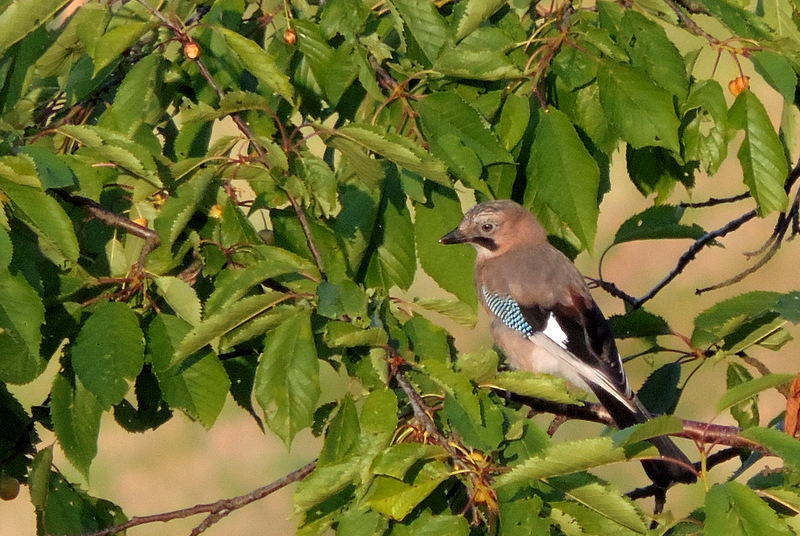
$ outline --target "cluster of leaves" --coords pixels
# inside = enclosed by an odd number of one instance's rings
[[[678,185],[691,189],[697,170],[716,173],[736,132],[744,132],[737,159],[756,214],[796,220],[797,201],[789,198],[797,175],[788,164],[794,145],[800,35],[789,0],[765,1],[755,13],[723,0],[701,0],[685,5],[666,0],[541,5],[525,0],[386,0],[374,5],[352,0],[284,4],[238,0],[93,1],[74,11],[69,0],[0,0],[0,465],[2,472],[29,484],[41,534],[80,534],[125,520],[121,509],[70,484],[52,465],[52,448],[37,448],[36,427],[51,428],[68,460],[86,476],[97,452],[101,415],[111,411],[122,428],[139,432],[158,427],[179,412],[211,428],[228,395],[287,444],[307,427],[325,438],[316,469],[299,487],[295,500],[303,534],[416,534],[426,530],[458,535],[493,528],[503,533],[644,534],[648,524],[642,509],[586,469],[651,455],[642,439],[677,430],[671,418],[620,435],[566,443],[553,442],[504,391],[577,404],[559,379],[498,370],[499,358],[493,351],[456,355],[449,333],[432,321],[444,315],[469,324],[476,316],[469,247],[444,250],[436,241],[462,217],[459,191],[476,200],[516,197],[537,214],[568,253],[592,248],[613,152],[624,148],[629,178],[655,205],[622,225],[614,241],[707,237],[703,228],[681,223],[685,209],[662,204]],[[673,533],[722,532],[787,534],[800,529],[800,446],[775,427],[759,427],[757,393],[790,380],[738,359],[755,346],[777,349],[791,338],[783,324],[800,322],[800,294],[761,291],[719,303],[699,316],[680,359],[655,369],[640,395],[657,412],[672,412],[681,397],[681,365],[728,361],[728,389],[716,409],[732,411],[750,440],[785,458],[783,471],[710,486],[704,506],[676,524]],[[758,95],[745,89],[730,106],[714,73],[695,73],[695,59],[711,50],[729,61],[744,59],[785,99],[780,132],[776,132]],[[672,335],[668,322],[639,308],[612,321],[617,335],[651,340]],[[5,386],[32,382],[49,369],[51,392],[41,406],[24,409]],[[452,297],[405,299],[420,267]],[[321,404],[320,366],[352,379],[350,389]],[[724,36],[712,37],[692,19],[698,13],[711,16]],[[682,52],[671,37],[677,33],[700,47]]]

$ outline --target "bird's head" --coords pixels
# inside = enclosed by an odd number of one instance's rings
[[[497,200],[477,204],[468,211],[457,228],[442,237],[439,243],[446,244],[470,243],[477,249],[479,256],[492,257],[500,255],[514,247],[539,245],[546,242],[546,232],[533,215],[521,205],[509,200]]]

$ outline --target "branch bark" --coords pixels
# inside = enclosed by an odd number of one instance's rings
[[[127,530],[133,527],[156,522],[165,522],[190,517],[201,514],[209,514],[203,522],[192,531],[191,536],[198,535],[215,523],[232,512],[258,500],[262,499],[290,484],[301,480],[313,471],[316,466],[316,460],[271,483],[246,494],[206,504],[199,504],[188,508],[157,514],[130,518],[127,522],[92,532],[83,534],[80,536],[106,536]]]
[[[721,445],[758,452],[768,455],[772,454],[762,446],[739,435],[741,430],[737,427],[682,419],[684,430],[680,433],[671,435],[688,439],[701,443]],[[582,405],[559,403],[532,397],[511,394],[511,399],[521,403],[538,412],[549,413],[559,416],[565,416],[569,418],[599,423],[609,426],[616,426],[610,415],[600,403],[586,402]]]

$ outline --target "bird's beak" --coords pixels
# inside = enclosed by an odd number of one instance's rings
[[[439,241],[442,244],[455,244],[467,242],[469,241],[469,238],[461,232],[459,228],[456,228],[443,236]]]

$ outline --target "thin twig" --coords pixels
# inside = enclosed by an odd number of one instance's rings
[[[246,494],[227,499],[222,499],[213,503],[201,504],[188,508],[153,515],[134,517],[126,522],[96,531],[82,534],[81,536],[105,536],[124,531],[133,527],[156,522],[167,522],[206,513],[210,515],[191,534],[198,534],[223,517],[234,511],[263,498],[279,490],[288,485],[301,480],[313,471],[316,466],[316,460],[271,483]]]
[[[685,208],[702,208],[737,202],[738,201],[750,198],[751,196],[750,191],[726,198],[709,198],[708,200],[701,202],[683,202],[679,204],[680,207]]]
[[[700,250],[715,240],[736,230],[749,221],[756,217],[757,211],[754,209],[746,213],[718,229],[707,233],[695,241],[679,259],[674,269],[647,293],[635,301],[632,305],[634,309],[641,307],[644,303],[650,300],[668,284],[679,275],[694,258]]]
[[[709,34],[698,25],[682,8],[686,9],[689,12],[708,14],[704,7],[690,0],[678,0],[674,2],[671,0],[663,0],[673,11],[686,28],[687,30],[696,35],[704,38],[712,45],[718,43],[718,40]]]
[[[780,213],[773,232],[763,246],[756,251],[746,254],[749,257],[757,255],[762,255],[760,259],[752,266],[746,269],[734,276],[720,283],[695,290],[697,295],[710,291],[726,287],[739,282],[748,276],[754,273],[767,264],[774,256],[780,248],[787,234],[790,233],[790,237],[794,235],[795,222],[800,211],[800,189],[798,189],[790,209],[785,213]],[[787,179],[786,187],[790,188],[793,182]]]
[[[453,441],[443,436],[433,420],[424,401],[411,384],[402,371],[398,371],[395,376],[399,385],[408,398],[415,416],[424,429],[425,433],[446,450],[455,464],[460,469],[464,469],[468,467],[461,462],[462,455],[453,445]]]
[[[128,233],[148,241],[154,242],[156,246],[161,243],[155,231],[144,226],[138,224],[126,217],[115,214],[89,198],[73,195],[59,189],[50,190],[69,204],[86,208],[91,215],[107,225],[124,230]]]

